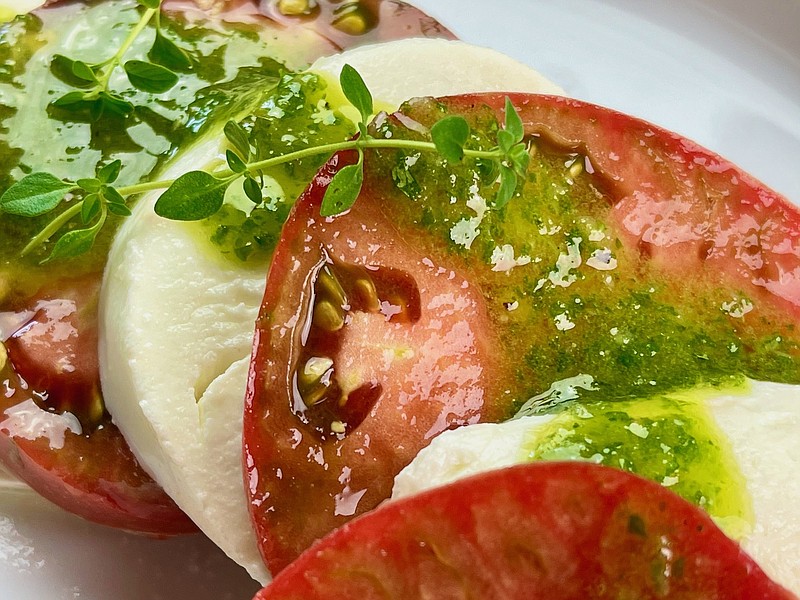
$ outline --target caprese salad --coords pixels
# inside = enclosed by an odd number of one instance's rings
[[[154,0],[112,0],[56,6],[18,17],[2,29],[3,74],[2,268],[6,289],[0,300],[3,381],[0,455],[9,469],[63,508],[104,524],[161,536],[200,529],[265,587],[257,598],[368,597],[582,598],[586,597],[789,598],[800,591],[798,484],[781,477],[799,457],[798,209],[722,158],[653,124],[571,98],[535,72],[494,51],[463,44],[418,10],[398,2],[213,3],[212,8]],[[88,26],[108,32],[101,45],[85,47],[76,33]],[[53,144],[31,143],[30,126]]]

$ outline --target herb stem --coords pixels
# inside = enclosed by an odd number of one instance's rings
[[[143,183],[127,186],[117,188],[117,192],[125,198],[150,191],[169,188],[175,181],[175,179],[171,179],[169,180],[163,180]]]
[[[148,8],[144,13],[136,26],[130,32],[114,56],[105,63],[109,66],[103,70],[103,74],[99,81],[102,87],[102,90],[106,91],[113,72],[120,64],[123,57],[140,34],[147,26],[153,17],[158,11],[158,9]]]
[[[38,246],[44,243],[64,225],[81,212],[83,199],[65,210],[54,219],[47,224],[37,235],[33,237],[20,253],[21,258],[25,256]]]
[[[402,149],[432,151],[436,151],[435,143],[410,140],[394,139],[378,139],[369,137],[342,142],[311,147],[249,164],[248,171],[258,171],[288,162],[326,153],[332,154],[342,150],[365,149]],[[502,152],[498,150],[478,150],[464,149],[464,156],[471,158],[481,158],[490,159],[502,157]],[[228,170],[214,175],[225,177],[234,173]]]
[[[259,171],[283,164],[322,154],[332,154],[339,151],[362,149],[403,149],[429,151],[436,151],[435,143],[410,140],[392,139],[359,138],[358,139],[310,147],[248,164],[247,171],[252,174]],[[130,196],[156,190],[169,188],[176,180],[171,179],[148,182],[117,188],[118,193],[126,198]],[[499,158],[503,154],[498,150],[478,150],[464,149],[464,157],[490,159]],[[228,169],[212,172],[213,177],[220,179],[243,175]]]

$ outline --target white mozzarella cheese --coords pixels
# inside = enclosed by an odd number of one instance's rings
[[[739,542],[772,578],[800,595],[800,491],[800,479],[795,475],[800,469],[800,388],[790,385],[751,381],[748,393],[716,396],[707,400],[707,405],[718,427],[727,437],[746,484],[753,508],[754,520],[753,529]],[[435,438],[396,478],[392,498],[399,498],[482,472],[526,462],[528,451],[542,429],[553,418],[548,416],[531,416],[496,424],[479,424],[448,431]]]
[[[153,211],[156,195],[143,198],[121,228],[112,246],[102,288],[100,362],[104,397],[109,410],[141,463],[200,528],[233,559],[245,567],[253,577],[265,583],[269,576],[260,558],[248,516],[241,461],[241,431],[242,411],[254,325],[265,282],[264,270],[237,269],[219,259],[187,225],[159,218]],[[380,106],[396,106],[408,97],[498,90],[557,93],[561,90],[527,67],[497,52],[456,42],[419,39],[360,48],[316,63],[311,69],[335,82],[345,61],[361,72]],[[165,174],[170,177],[213,161],[221,151],[217,143],[210,143],[187,154]]]

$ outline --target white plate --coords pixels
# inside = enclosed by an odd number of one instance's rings
[[[464,40],[493,47],[534,66],[574,96],[634,114],[681,133],[726,156],[796,203],[800,203],[800,40],[800,0],[665,0],[659,3],[636,0],[494,0],[417,0],[416,4],[438,18]],[[147,599],[196,600],[248,600],[258,587],[200,536],[163,541],[150,540],[95,526],[63,513],[26,491],[0,491],[0,597],[18,600],[135,600]]]

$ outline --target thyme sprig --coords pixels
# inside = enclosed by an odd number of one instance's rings
[[[155,203],[155,213],[165,218],[182,221],[202,220],[215,214],[223,205],[226,192],[234,182],[240,181],[245,195],[256,205],[263,204],[264,170],[313,156],[330,155],[340,151],[353,150],[358,152],[358,161],[339,170],[328,185],[321,206],[321,216],[333,216],[350,210],[364,185],[364,152],[375,149],[396,149],[437,153],[448,162],[458,163],[467,158],[496,162],[499,175],[495,206],[503,207],[516,191],[519,178],[525,176],[529,160],[522,122],[510,100],[506,99],[504,125],[498,132],[496,146],[486,150],[466,148],[472,130],[462,116],[450,115],[438,120],[429,131],[431,141],[373,137],[366,128],[374,110],[372,95],[359,73],[349,65],[345,65],[340,76],[340,84],[346,98],[359,112],[358,136],[350,140],[313,146],[262,160],[253,160],[253,149],[246,131],[234,121],[228,121],[223,131],[231,148],[226,151],[227,168],[213,171],[193,170],[174,179],[114,187],[121,168],[121,162],[117,160],[98,167],[94,177],[69,181],[41,172],[29,174],[7,189],[0,199],[0,212],[27,217],[38,217],[54,211],[64,200],[73,202],[31,239],[22,251],[25,256],[43,245],[60,230],[78,218],[83,226],[66,232],[58,239],[46,261],[77,256],[89,250],[110,214],[125,216],[131,214],[127,203],[142,193],[161,189],[165,190]]]
[[[162,0],[137,0],[139,5],[144,9],[139,20],[113,55],[99,63],[89,63],[57,54],[52,58],[51,69],[55,76],[76,89],[65,94],[53,101],[52,105],[60,109],[73,110],[88,110],[92,120],[97,121],[106,113],[113,113],[124,116],[130,115],[135,109],[134,104],[120,93],[111,89],[110,84],[113,75],[118,68],[123,68],[131,85],[138,90],[153,94],[161,94],[170,90],[180,80],[175,70],[188,70],[192,64],[189,54],[166,37],[160,28],[160,8]],[[155,38],[147,56],[148,60],[134,59],[123,61],[131,47],[152,21],[155,26]]]

